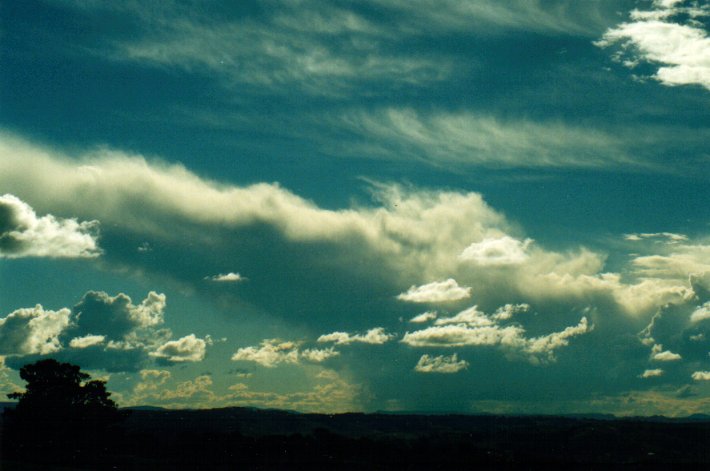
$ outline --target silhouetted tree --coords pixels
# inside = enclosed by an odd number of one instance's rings
[[[79,461],[105,449],[108,429],[124,417],[106,389],[104,381],[90,379],[90,375],[81,371],[79,366],[50,359],[44,359],[20,368],[20,377],[27,383],[25,392],[7,394],[10,399],[19,399],[15,409],[6,409],[3,418],[4,451],[10,455],[37,458],[38,454],[57,461]]]

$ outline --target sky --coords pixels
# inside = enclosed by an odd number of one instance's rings
[[[352,411],[654,415],[683,416],[710,410],[710,4],[692,0],[396,0],[166,1],[30,0],[0,3],[0,394],[23,389],[17,369],[45,356],[76,364],[106,383],[118,404],[190,408],[244,406],[334,413]]]

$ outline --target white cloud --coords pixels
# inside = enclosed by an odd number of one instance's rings
[[[498,239],[516,231],[503,215],[487,206],[479,194],[415,189],[396,185],[372,184],[376,205],[333,210],[322,208],[274,184],[259,184],[243,187],[222,184],[198,177],[181,166],[147,162],[144,158],[107,150],[69,158],[6,135],[0,141],[0,185],[13,192],[24,191],[23,197],[45,212],[67,211],[89,219],[99,217],[112,231],[133,233],[141,240],[166,240],[173,244],[204,240],[205,234],[215,234],[208,250],[193,244],[189,247],[206,258],[218,259],[221,253],[235,253],[228,237],[262,224],[278,235],[275,241],[287,250],[302,242],[328,244],[337,258],[328,260],[328,267],[348,276],[359,276],[375,268],[385,284],[413,287],[399,299],[450,299],[470,295],[469,286],[475,286],[478,303],[500,303],[515,296],[534,303],[558,301],[592,304],[598,301],[615,303],[624,312],[636,315],[650,314],[664,304],[684,301],[693,294],[688,285],[688,275],[710,270],[710,246],[699,243],[653,244],[660,253],[634,258],[632,274],[604,273],[605,255],[582,248],[565,252],[548,251],[538,245],[527,248],[523,262],[506,266],[505,273],[472,263],[461,263],[458,257],[474,240]],[[155,266],[143,266],[143,258],[128,261],[143,270],[165,270]],[[323,264],[317,251],[307,254],[307,264]],[[90,330],[77,335],[104,333]],[[511,246],[525,243],[513,238]],[[661,264],[650,257],[662,257]]]
[[[506,304],[503,306],[499,307],[496,311],[491,317],[493,320],[498,321],[510,320],[515,315],[520,313],[527,312],[530,308],[529,304],[522,303],[524,304]]]
[[[696,381],[710,381],[710,371],[697,371],[692,373],[692,379]]]
[[[107,338],[103,335],[85,335],[87,336],[73,338],[68,345],[72,348],[81,349],[90,347],[102,344]]]
[[[577,325],[568,327],[562,331],[536,337],[529,338],[525,337],[526,330],[521,325],[500,325],[501,317],[495,319],[477,310],[475,306],[451,318],[441,318],[437,320],[434,326],[405,334],[400,342],[413,347],[466,347],[497,346],[512,354],[522,354],[534,363],[554,360],[554,351],[569,344],[569,339],[590,332],[592,328],[584,316]]]
[[[206,279],[217,282],[239,282],[244,281],[247,279],[238,273],[229,272],[225,274],[220,274],[208,277]]]
[[[710,9],[707,5],[701,6],[682,7],[683,2],[655,2],[653,11],[633,11],[631,17],[632,21],[621,24],[607,31],[597,45],[605,48],[619,43],[622,50],[615,56],[620,60],[625,58],[624,64],[633,68],[640,62],[646,62],[659,66],[653,78],[668,86],[696,84],[710,90],[710,39],[704,29],[694,20],[699,17],[710,15]],[[682,25],[679,18],[685,14],[690,18]]]
[[[431,356],[425,353],[419,360],[414,369],[418,372],[425,373],[447,373],[449,374],[458,372],[464,369],[468,368],[469,364],[466,360],[458,360],[457,353],[450,356]]]
[[[353,343],[360,343],[380,345],[385,343],[393,338],[393,334],[389,334],[385,333],[384,328],[379,327],[368,330],[365,334],[351,334],[344,332],[334,332],[329,334],[321,335],[316,342],[325,343],[331,342],[337,345],[347,345]]]
[[[642,378],[646,378],[659,377],[663,375],[664,371],[661,369],[647,369],[639,376]]]
[[[231,357],[232,361],[251,361],[266,367],[271,368],[283,363],[292,364],[297,364],[299,360],[297,345],[293,342],[284,342],[277,339],[267,339],[262,341],[259,347],[250,346],[250,347],[239,348]]]
[[[690,322],[696,323],[710,318],[710,301],[706,301],[703,305],[697,307],[692,313],[690,317]]]
[[[669,243],[676,243],[688,241],[688,237],[686,235],[682,234],[667,232],[660,232],[658,233],[633,233],[624,235],[624,239],[630,241],[640,241],[646,239],[655,239],[663,241],[665,240]]]
[[[310,348],[310,349],[299,350],[299,343],[290,341],[282,341],[278,339],[264,339],[258,347],[252,346],[238,349],[231,357],[232,361],[251,361],[271,369],[280,364],[299,364],[301,360],[315,363],[319,363],[339,355],[340,353],[333,348],[321,349]]]
[[[677,361],[682,359],[681,355],[670,351],[669,349],[664,351],[658,351],[653,353],[652,358],[653,360],[667,362],[673,361]]]
[[[620,134],[615,134],[599,129],[576,127],[560,122],[537,122],[526,120],[502,120],[495,117],[470,112],[418,111],[413,109],[392,107],[383,109],[362,111],[356,110],[333,117],[333,123],[349,134],[354,134],[361,139],[338,150],[344,154],[367,155],[396,160],[406,156],[437,164],[479,165],[494,168],[517,168],[561,167],[592,168],[624,165],[633,167],[640,165],[641,161],[626,149],[629,141]]]
[[[0,197],[0,258],[41,257],[66,258],[86,258],[97,257],[102,253],[97,244],[98,231],[98,221],[79,222],[75,219],[62,219],[49,214],[39,218],[35,212],[30,206],[12,194],[6,194]]]
[[[469,261],[484,266],[494,266],[513,265],[523,263],[528,257],[526,250],[532,242],[530,238],[522,241],[506,236],[497,238],[487,238],[477,243],[473,243],[464,250],[459,257],[463,261]]]
[[[153,357],[164,359],[170,362],[180,363],[185,362],[198,362],[204,359],[206,352],[206,341],[197,337],[193,334],[191,334],[176,340],[172,340],[165,343],[156,349],[156,351],[151,353]]]
[[[434,325],[463,324],[469,326],[478,327],[494,325],[494,320],[485,315],[484,313],[478,310],[477,306],[474,306],[460,312],[452,317],[441,317],[434,322]]]
[[[450,278],[444,281],[436,281],[420,286],[411,286],[407,292],[399,294],[397,298],[404,301],[420,303],[436,303],[441,302],[456,301],[468,298],[471,294],[471,287],[461,287],[454,279]]]
[[[437,318],[437,313],[434,311],[429,311],[422,313],[410,319],[409,322],[414,323],[425,323],[429,321]]]
[[[8,355],[13,354],[47,354],[59,351],[62,347],[59,337],[69,325],[71,311],[65,308],[56,311],[46,310],[39,304],[32,308],[23,308],[14,311],[4,318],[0,318],[0,354]]]
[[[300,357],[308,361],[319,363],[325,360],[339,355],[340,353],[332,347],[324,349],[317,349],[313,348],[309,349],[305,349],[300,352]]]

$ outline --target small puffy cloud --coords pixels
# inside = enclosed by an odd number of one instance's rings
[[[522,241],[513,238],[509,236],[505,236],[497,238],[487,238],[479,242],[470,244],[459,256],[460,260],[477,264],[483,266],[496,266],[515,265],[523,263],[528,257],[526,250],[533,241],[529,239]]]
[[[225,274],[220,274],[208,277],[206,279],[217,282],[239,282],[244,281],[247,279],[238,273],[230,272]]]
[[[510,320],[513,316],[519,313],[527,312],[531,307],[527,304],[523,303],[521,304],[507,304],[498,308],[495,313],[491,317],[492,319],[498,321]]]
[[[696,323],[710,318],[710,300],[702,305],[697,307],[691,314],[690,319],[691,322]]]
[[[193,334],[191,334],[176,340],[171,340],[158,347],[156,351],[151,353],[151,356],[165,360],[169,362],[179,363],[186,362],[198,362],[203,360],[205,356],[207,344],[205,340],[198,338]]]
[[[90,347],[102,344],[106,338],[104,335],[85,335],[87,336],[73,338],[68,345],[72,348],[81,349]]]
[[[454,279],[450,278],[446,280],[434,282],[419,286],[411,286],[407,292],[399,294],[397,298],[404,301],[419,303],[434,303],[441,302],[456,301],[468,298],[471,294],[471,287],[461,287]]]
[[[693,372],[691,376],[693,380],[698,381],[710,381],[710,371],[695,371],[697,372]]]
[[[6,194],[0,197],[0,258],[41,257],[64,258],[88,258],[100,256],[101,252],[97,242],[98,234],[98,221],[91,221],[79,222],[75,219],[63,219],[50,215],[39,217],[30,206],[12,194]]]
[[[337,345],[346,345],[354,343],[360,343],[380,345],[385,343],[393,338],[393,334],[389,334],[385,333],[384,328],[379,327],[368,330],[365,334],[351,334],[344,332],[334,332],[329,334],[321,335],[316,342],[325,343],[331,342]]]
[[[682,356],[669,350],[659,351],[652,353],[652,360],[665,362],[678,361],[682,359]]]
[[[337,351],[332,347],[328,348],[322,349],[316,349],[314,348],[302,350],[300,353],[301,358],[311,362],[319,363],[333,357],[337,356],[341,353]]]
[[[697,84],[710,90],[710,39],[696,18],[710,15],[710,7],[706,5],[700,6],[685,6],[683,1],[653,2],[654,9],[646,11],[634,10],[631,15],[631,21],[617,25],[606,32],[601,40],[596,43],[599,47],[609,47],[616,44],[622,46],[613,58],[623,62],[626,67],[633,68],[642,62],[658,65],[654,78],[663,84],[669,86]]]
[[[57,311],[45,310],[41,305],[37,305],[33,308],[22,308],[14,311],[4,318],[0,318],[0,354],[10,355],[15,354],[47,354],[59,351],[62,347],[59,337],[69,325],[71,311],[65,308]]]
[[[429,321],[437,318],[437,313],[434,311],[429,311],[422,313],[410,319],[409,322],[414,323],[425,323]]]
[[[640,377],[645,379],[646,378],[659,377],[663,375],[664,371],[661,369],[646,369],[640,376]]]
[[[309,349],[299,350],[299,344],[291,341],[282,341],[278,339],[264,339],[258,347],[254,346],[246,347],[238,349],[231,357],[232,361],[250,361],[259,364],[268,368],[272,368],[280,364],[299,364],[301,360],[315,363],[319,363],[340,354],[332,348],[322,349],[309,348]]]
[[[450,356],[441,355],[439,356],[431,356],[425,353],[420,359],[414,369],[418,372],[425,373],[444,373],[448,374],[455,373],[467,368],[469,364],[466,360],[458,360],[457,353]]]
[[[494,320],[485,315],[486,314],[478,310],[477,306],[473,306],[451,317],[440,318],[435,321],[434,325],[463,324],[469,326],[487,326],[494,325]]]

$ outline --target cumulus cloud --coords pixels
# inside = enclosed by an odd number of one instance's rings
[[[652,354],[651,358],[652,360],[665,362],[678,361],[682,359],[682,356],[669,350],[664,350],[661,344],[657,344],[652,347]]]
[[[98,246],[98,220],[79,222],[75,219],[66,219],[58,218],[50,214],[39,217],[29,205],[13,195],[7,194],[0,196],[0,258],[41,257],[64,258],[90,258],[99,256],[101,252]]]
[[[504,325],[500,324],[501,318],[496,319],[481,312],[475,306],[449,318],[439,318],[432,327],[406,333],[400,342],[413,347],[474,347],[493,346],[501,348],[510,354],[521,354],[534,363],[555,360],[554,351],[569,344],[569,340],[576,336],[588,333],[592,328],[589,324],[586,317],[582,317],[578,325],[567,327],[562,331],[536,337],[529,338],[525,336],[526,330],[521,326],[516,324]]]
[[[478,264],[484,266],[496,266],[520,264],[525,261],[528,256],[526,250],[533,240],[529,239],[521,241],[508,236],[504,236],[499,238],[487,238],[479,242],[471,244],[461,253],[459,257],[462,261],[466,261]]]
[[[206,279],[217,282],[239,282],[244,281],[247,279],[238,273],[228,272],[230,273],[216,275],[207,277]]]
[[[55,352],[62,348],[59,337],[69,325],[71,311],[65,308],[56,311],[46,310],[39,304],[32,308],[23,308],[14,311],[4,318],[0,318],[0,354],[6,355],[17,354],[47,354]]]
[[[690,319],[693,323],[699,322],[710,318],[710,300],[702,305],[697,307],[691,314]]]
[[[202,361],[205,357],[207,342],[203,339],[197,338],[193,333],[179,339],[169,341],[157,348],[155,352],[151,352],[151,356],[165,360],[169,362],[179,363],[186,362],[197,362]]]
[[[710,91],[710,39],[700,23],[695,19],[710,16],[710,7],[680,1],[678,2],[654,2],[654,9],[649,11],[634,10],[631,14],[631,21],[620,24],[608,30],[597,44],[603,48],[618,44],[622,47],[614,57],[628,67],[633,68],[642,62],[652,64],[658,67],[653,77],[664,85],[672,86],[693,84],[703,86]]]
[[[469,364],[466,360],[458,360],[457,353],[450,356],[441,355],[439,356],[431,356],[427,354],[421,355],[421,357],[415,367],[415,371],[422,373],[445,373],[447,374],[456,373],[464,369],[468,368]]]
[[[138,329],[158,326],[164,322],[164,311],[166,304],[166,295],[151,291],[148,295],[140,304],[134,305],[130,297],[122,293],[112,297],[104,292],[88,291],[73,309],[73,314],[76,320],[73,330],[81,334],[94,334],[103,333],[111,340],[122,340],[130,333]]]
[[[106,340],[106,336],[102,335],[87,335],[82,337],[76,337],[72,339],[69,344],[70,348],[81,349],[86,348],[102,344]]]
[[[498,308],[495,313],[491,316],[493,320],[498,321],[503,321],[512,319],[516,315],[520,313],[526,312],[530,309],[530,305],[525,303],[520,304],[506,304]]]
[[[434,311],[428,311],[415,316],[409,320],[409,322],[414,323],[424,323],[434,319],[436,319],[438,314]]]
[[[647,369],[639,376],[642,378],[646,378],[659,377],[663,375],[664,371],[661,369]]]
[[[384,328],[379,327],[368,330],[365,334],[352,334],[345,332],[335,332],[319,336],[316,342],[325,343],[331,342],[337,345],[346,345],[354,343],[361,343],[379,345],[386,343],[395,335],[385,333]]]
[[[148,364],[150,358],[170,363],[203,360],[206,347],[212,342],[208,335],[203,341],[192,334],[176,340],[170,340],[171,330],[163,327],[166,295],[151,292],[138,304],[133,304],[131,298],[123,293],[111,296],[104,292],[88,291],[72,309],[63,308],[57,311],[45,310],[40,304],[33,308],[19,309],[0,319],[0,355],[8,355],[12,368],[37,359],[44,355],[51,354],[60,360],[78,363],[87,368],[111,371],[134,371]]]
[[[494,320],[483,313],[484,312],[479,311],[477,306],[474,306],[460,312],[454,316],[450,317],[441,317],[434,322],[434,325],[463,324],[469,326],[489,326],[495,324]]]
[[[286,341],[282,341],[278,339],[264,339],[259,346],[254,346],[239,348],[231,357],[232,361],[250,361],[259,364],[268,368],[273,368],[280,364],[299,364],[301,360],[318,363],[339,355],[339,353],[332,348],[324,349],[317,349],[313,348],[300,350],[298,342]]]
[[[454,279],[450,278],[443,281],[433,282],[419,286],[411,286],[407,292],[399,294],[396,298],[405,301],[420,303],[435,303],[462,300],[471,296],[471,287],[461,287]]]
[[[691,376],[693,380],[698,381],[710,381],[710,371],[694,371]]]

